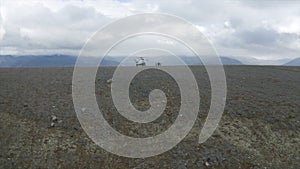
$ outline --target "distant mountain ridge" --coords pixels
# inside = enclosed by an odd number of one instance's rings
[[[0,67],[72,67],[75,65],[77,57],[76,56],[66,55],[42,55],[36,56],[32,55],[20,56],[4,55],[0,55]],[[118,64],[119,63],[110,58],[104,58],[104,59],[101,64],[101,65],[106,66],[113,66]],[[88,65],[88,63],[93,63],[99,60],[96,58],[91,58],[93,57],[85,59],[88,62],[83,64]]]
[[[244,64],[240,61],[239,60],[227,57],[221,56],[220,59],[221,57],[221,61],[223,65],[242,65]]]
[[[292,60],[284,64],[284,66],[300,66],[300,57],[297,58]]]
[[[76,56],[66,55],[41,55],[37,56],[31,55],[22,56],[4,55],[0,55],[0,67],[72,67],[75,65],[77,57]],[[121,60],[126,57],[106,57],[102,60],[101,65],[104,66],[117,66],[121,61]],[[181,56],[180,58],[188,65],[202,65],[201,61],[196,57]],[[242,65],[242,63],[238,60],[227,57],[221,57],[221,60],[224,65]],[[82,64],[86,65],[89,65],[89,63],[93,63],[98,62],[98,58],[97,58],[89,57],[91,58],[86,58],[86,62]],[[173,65],[171,61],[169,65]],[[134,62],[131,64],[134,65]]]

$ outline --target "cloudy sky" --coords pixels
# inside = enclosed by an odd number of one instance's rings
[[[33,54],[37,55],[42,54],[68,54],[77,55],[84,44],[95,32],[105,25],[123,17],[146,12],[158,12],[172,14],[188,20],[192,23],[211,40],[219,54],[225,56],[233,56],[251,61],[257,59],[262,61],[275,60],[285,60],[295,58],[300,56],[300,1],[294,0],[264,0],[260,1],[252,0],[224,0],[223,2],[217,1],[181,0],[153,0],[149,1],[143,0],[121,0],[117,1],[103,0],[94,1],[92,0],[28,0],[24,1],[20,0],[0,0],[0,36],[1,54],[11,54],[20,55]],[[158,39],[158,43],[169,41]],[[120,49],[119,54],[123,53]]]

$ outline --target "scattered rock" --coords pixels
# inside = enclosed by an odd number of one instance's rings
[[[58,118],[54,115],[52,115],[51,118],[51,122],[50,126],[53,127],[55,127],[55,122],[59,121],[58,120]]]
[[[85,167],[96,168],[100,166],[104,168],[130,168],[137,166],[136,168],[265,168],[298,168],[297,156],[300,139],[297,129],[300,123],[298,114],[299,98],[295,91],[299,89],[295,82],[285,78],[294,77],[293,81],[298,79],[293,76],[286,76],[288,71],[278,85],[273,85],[271,90],[269,86],[259,85],[260,80],[267,81],[269,74],[264,72],[253,75],[257,68],[249,68],[251,72],[243,73],[239,67],[228,67],[226,71],[230,75],[228,83],[228,103],[219,126],[216,134],[209,140],[201,145],[197,143],[202,124],[206,119],[210,104],[210,89],[210,82],[200,76],[199,92],[203,92],[201,99],[202,103],[195,124],[187,137],[173,149],[158,156],[141,159],[130,159],[110,154],[95,144],[82,129],[73,109],[71,93],[71,85],[63,85],[67,79],[71,81],[72,70],[67,74],[61,73],[62,69],[57,70],[58,77],[52,78],[50,75],[44,79],[59,79],[63,81],[54,85],[47,86],[51,83],[40,80],[46,75],[44,71],[23,74],[15,73],[19,77],[13,85],[24,84],[28,81],[26,75],[34,75],[33,83],[27,86],[28,90],[27,96],[39,96],[41,103],[33,104],[34,100],[22,101],[24,93],[18,92],[21,86],[9,89],[17,95],[9,96],[8,102],[0,101],[0,106],[4,111],[0,114],[2,154],[1,165],[5,163],[2,168],[17,168],[21,166],[27,167],[34,166],[42,168],[69,167],[67,168]],[[125,121],[115,108],[110,97],[111,90],[106,82],[112,75],[105,71],[99,81],[104,84],[95,89],[95,93],[102,92],[103,98],[99,97],[99,107],[110,125],[123,134],[132,137],[145,137],[154,136],[167,130],[174,122],[180,106],[180,89],[173,87],[173,81],[167,81],[165,75],[159,76],[153,75],[153,79],[161,78],[157,81],[152,81],[152,77],[137,76],[134,85],[130,86],[132,90],[132,104],[137,104],[141,110],[149,107],[148,92],[161,86],[169,100],[165,113],[156,121],[146,126]],[[243,75],[251,77],[248,83],[239,84],[239,80]],[[54,95],[48,98],[48,93],[52,94],[53,89],[59,89]],[[52,121],[52,114],[58,114],[57,120]],[[83,108],[83,106],[78,109],[89,112],[89,107]],[[279,68],[274,69],[268,68],[268,72],[279,70]],[[10,87],[8,82],[3,81],[5,87]],[[16,167],[12,163],[12,159],[16,160]],[[1,90],[3,96],[6,96],[6,91]],[[286,124],[287,128],[281,127],[282,123]],[[31,155],[38,158],[32,161]],[[114,78],[112,83],[118,83]],[[65,111],[59,112],[60,107]],[[150,87],[151,82],[156,84]],[[283,94],[282,98],[276,96]],[[195,74],[199,72],[197,67]],[[11,157],[7,161],[5,157]],[[287,84],[282,81],[291,82]],[[57,107],[52,105],[58,103]],[[97,71],[101,74],[104,71]],[[129,131],[134,131],[132,135]],[[144,88],[139,89],[140,85]],[[41,75],[36,77],[37,73]]]
[[[54,115],[52,115],[51,118],[52,122],[56,122],[58,120],[56,116]]]
[[[208,167],[210,166],[210,162],[209,164],[210,158],[207,158],[207,159],[204,163],[205,166]]]
[[[106,82],[107,84],[111,84],[113,81],[112,77],[110,80],[109,78]]]
[[[225,122],[224,125],[230,125],[230,122]]]

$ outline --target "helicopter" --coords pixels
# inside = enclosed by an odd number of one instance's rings
[[[135,59],[136,66],[146,66],[145,58],[143,57],[139,57]]]

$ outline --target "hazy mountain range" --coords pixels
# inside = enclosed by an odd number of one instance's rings
[[[0,67],[70,67],[74,66],[77,58],[76,56],[64,55],[41,55],[37,56],[33,55],[20,56],[6,55],[0,55]],[[248,61],[242,62],[237,59],[230,57],[221,56],[221,60],[224,65],[240,65],[244,64],[248,65],[256,65]],[[101,64],[103,66],[116,66],[121,62],[124,57],[108,57],[110,56],[104,58]],[[202,65],[201,61],[197,57],[181,56],[180,57],[186,64],[191,65]],[[286,62],[282,65],[289,66],[300,66],[300,58],[296,58],[296,59]],[[167,57],[159,60],[162,65],[176,65],[176,63],[171,61],[174,60]],[[86,63],[83,64],[88,66],[88,63],[93,63],[98,62],[98,58],[94,58],[86,58]],[[147,65],[155,65],[155,60],[146,59]],[[124,65],[134,65],[134,60],[130,60]]]
[[[286,66],[300,66],[300,57],[295,59],[294,59],[284,64]]]

